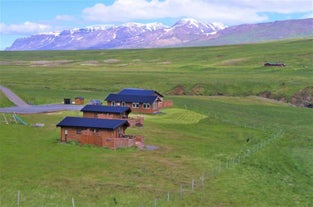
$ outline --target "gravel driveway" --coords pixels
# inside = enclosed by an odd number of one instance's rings
[[[0,113],[10,113],[25,114],[40,113],[44,113],[60,111],[72,110],[79,111],[81,110],[83,106],[81,105],[76,105],[56,104],[36,105],[29,105],[9,89],[0,85],[0,89],[7,97],[10,101],[16,105],[17,106],[10,107],[0,108]]]

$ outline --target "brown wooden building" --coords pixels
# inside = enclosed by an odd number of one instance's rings
[[[115,107],[111,106],[95,105],[85,105],[81,110],[83,113],[83,117],[88,118],[93,118],[112,119],[128,119],[129,114],[131,111],[129,107]]]
[[[84,103],[84,98],[80,96],[76,97],[75,98],[75,104],[78,105],[83,105]]]
[[[121,90],[119,93],[115,94],[109,94],[105,99],[106,102],[107,100],[107,105],[110,106],[121,106],[128,107],[130,108],[132,112],[143,113],[153,114],[154,113],[159,113],[161,108],[165,106],[169,107],[173,105],[173,103],[169,104],[164,104],[163,96],[161,94],[154,90],[149,90],[133,88],[128,88]]]
[[[118,119],[103,119],[95,118],[73,117],[66,117],[55,126],[61,127],[61,133],[60,138],[61,142],[67,142],[71,140],[76,141],[82,144],[90,144],[104,147],[108,147],[112,149],[123,147],[130,147],[132,146],[143,147],[144,140],[143,136],[126,135],[125,131],[129,125],[127,120]]]

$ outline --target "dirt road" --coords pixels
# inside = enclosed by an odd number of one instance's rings
[[[9,89],[5,87],[0,85],[0,90],[6,95],[9,100],[17,106],[27,106],[29,105],[25,102],[13,92]]]
[[[79,105],[54,104],[38,105],[29,105],[9,89],[0,85],[0,89],[7,97],[10,101],[16,105],[17,106],[10,107],[0,108],[0,113],[10,113],[25,114],[40,113],[44,113],[60,111],[72,110],[75,111],[80,111],[83,106]]]

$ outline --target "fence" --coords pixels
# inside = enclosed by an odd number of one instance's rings
[[[134,203],[129,205],[134,206],[152,206],[154,207],[168,205],[169,207],[172,202],[181,201],[186,197],[196,191],[200,191],[206,184],[206,180],[213,179],[220,174],[226,170],[234,166],[242,163],[243,161],[268,145],[272,143],[283,135],[283,130],[278,130],[266,139],[260,142],[253,145],[249,148],[244,151],[240,151],[237,155],[229,159],[220,162],[214,166],[210,166],[210,171],[206,171],[204,170],[197,175],[193,176],[193,178],[189,180],[185,181],[181,181],[176,190],[159,189],[155,190],[155,196],[151,197],[150,201],[139,203]],[[75,207],[75,205],[80,206],[78,202],[75,202],[75,198],[73,197],[63,206],[70,206]],[[17,205],[18,207],[22,206],[21,203],[22,192],[18,190],[17,193]],[[114,200],[115,206],[119,206],[116,200]],[[0,203],[1,205],[1,198]]]

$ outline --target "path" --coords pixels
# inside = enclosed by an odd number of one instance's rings
[[[0,85],[0,90],[6,95],[9,100],[17,106],[28,106],[28,104],[23,100],[19,97],[13,92],[9,89],[5,87]]]
[[[64,111],[68,110],[79,111],[81,110],[83,106],[81,105],[76,105],[56,104],[36,105],[30,105],[28,104],[19,97],[13,92],[9,89],[0,85],[0,89],[7,97],[10,101],[16,105],[17,106],[10,107],[0,108],[0,113],[10,113],[25,114],[40,113],[44,113],[60,111]]]

